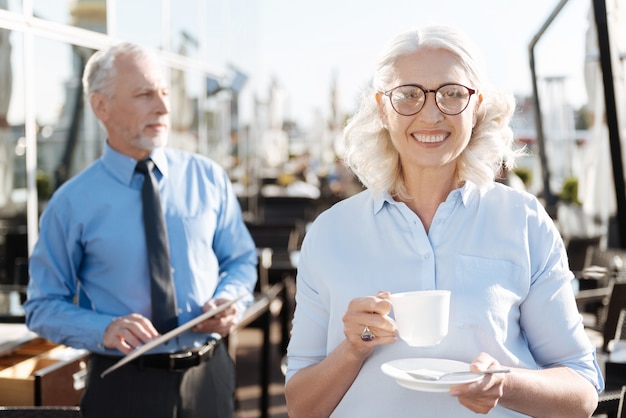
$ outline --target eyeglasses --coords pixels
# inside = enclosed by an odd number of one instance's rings
[[[439,110],[446,115],[456,115],[462,113],[468,106],[471,96],[476,93],[476,90],[470,88],[459,84],[445,84],[435,89],[425,89],[418,85],[411,84],[398,86],[382,93],[389,98],[393,109],[399,114],[405,116],[411,116],[420,112],[425,104],[427,93],[434,93],[435,97],[435,102]]]

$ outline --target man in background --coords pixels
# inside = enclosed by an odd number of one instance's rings
[[[83,80],[85,92],[94,113],[107,131],[107,139],[102,156],[84,171],[63,185],[52,197],[41,218],[39,239],[30,260],[30,280],[25,308],[28,328],[53,342],[90,350],[89,375],[81,403],[81,413],[87,417],[234,417],[235,368],[226,348],[220,341],[233,330],[252,296],[256,278],[256,248],[241,218],[241,211],[226,173],[214,162],[204,157],[165,147],[170,127],[168,89],[158,61],[150,52],[136,45],[123,43],[95,53],[87,63]],[[101,373],[137,347],[219,305],[243,296],[242,300],[183,334],[103,377]],[[156,240],[146,236],[158,222],[145,221],[142,186],[149,181],[156,185],[157,194],[165,223],[165,252],[157,257],[151,255],[151,246]],[[168,299],[167,304],[151,297],[153,262],[162,262],[168,253],[171,262],[160,269],[171,276],[162,288]],[[168,325],[157,325],[157,316],[166,316]],[[172,314],[162,314],[172,301]]]

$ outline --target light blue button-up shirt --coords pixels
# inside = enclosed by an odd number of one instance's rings
[[[142,213],[141,191],[144,175],[135,171],[136,160],[112,150],[107,144],[100,159],[57,190],[46,207],[40,222],[40,236],[29,262],[30,280],[25,308],[28,327],[40,335],[55,342],[100,353],[121,354],[116,350],[107,350],[102,344],[104,330],[114,318],[135,312],[151,318],[150,283]],[[184,323],[202,313],[202,305],[212,298],[235,298],[244,295],[246,300],[240,305],[241,311],[251,300],[256,278],[256,247],[242,220],[240,208],[226,174],[220,166],[204,157],[167,148],[159,148],[152,154],[168,231],[179,324]],[[210,335],[188,332],[153,351],[173,351],[203,344]]]
[[[407,358],[439,358],[470,362],[481,352],[489,353],[504,366],[538,369],[564,365],[578,372],[599,390],[603,387],[602,376],[595,359],[595,350],[585,333],[575,302],[565,249],[560,235],[542,206],[532,195],[497,184],[482,193],[469,181],[463,188],[454,190],[438,208],[428,234],[417,216],[404,203],[396,202],[389,195],[374,199],[368,190],[341,202],[319,216],[308,231],[303,244],[298,265],[296,309],[288,352],[287,380],[299,370],[322,360],[345,339],[342,319],[351,298],[375,295],[379,291],[399,292],[430,289],[449,289],[451,293],[449,333],[439,345],[430,348],[410,347],[400,339],[395,343],[376,347],[334,412],[333,417],[472,417],[476,415],[447,393],[418,392],[403,387],[381,371],[381,365],[392,360]],[[495,417],[521,417],[522,415],[498,405],[489,415]]]

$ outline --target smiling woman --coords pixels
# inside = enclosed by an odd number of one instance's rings
[[[368,189],[339,203],[317,217],[308,230],[300,251],[295,312],[289,346],[285,393],[290,416],[430,416],[473,417],[477,413],[497,417],[548,416],[556,418],[589,417],[594,410],[603,382],[592,346],[581,323],[570,282],[572,278],[561,236],[537,198],[494,181],[502,165],[512,167],[520,153],[514,148],[510,120],[514,107],[512,95],[490,88],[476,48],[461,32],[446,26],[427,26],[400,33],[388,43],[377,65],[372,87],[365,90],[359,109],[344,130],[346,162]],[[398,320],[397,293],[421,290],[442,290],[450,292],[449,310],[438,315],[441,322],[449,318],[447,335],[428,346],[414,346],[404,341],[406,322]],[[416,384],[416,379],[407,375],[407,369],[432,368],[440,372],[472,371],[480,375],[446,386],[443,381]],[[435,328],[434,311],[415,319],[415,330],[425,322]],[[416,363],[419,358],[429,360],[431,366]],[[442,392],[434,403],[431,391]],[[503,368],[511,373],[490,373]]]

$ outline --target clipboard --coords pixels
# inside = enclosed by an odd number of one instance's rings
[[[235,299],[222,304],[215,308],[206,312],[187,322],[150,341],[145,344],[138,347],[123,357],[116,363],[101,373],[100,377],[103,378],[111,372],[128,363],[156,347],[189,330],[198,324],[208,319],[221,312],[240,300],[245,297],[245,294]]]

